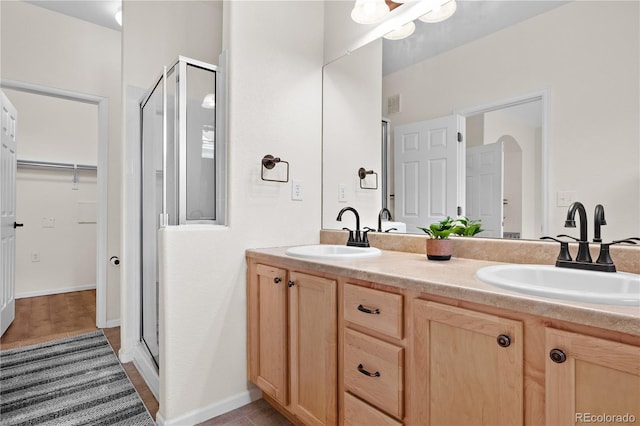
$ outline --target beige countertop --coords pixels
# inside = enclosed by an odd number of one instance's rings
[[[640,307],[635,306],[602,305],[541,297],[505,290],[480,281],[475,276],[476,271],[481,267],[506,263],[453,257],[450,261],[440,262],[427,260],[424,254],[382,250],[381,256],[367,259],[343,260],[314,260],[291,257],[285,254],[286,247],[252,249],[246,251],[247,256],[260,262],[275,263],[287,268],[343,276],[349,278],[373,282],[389,286],[501,308],[630,334],[640,337]]]

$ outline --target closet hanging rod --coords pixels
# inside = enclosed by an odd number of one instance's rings
[[[49,162],[43,161],[22,160],[18,159],[17,164],[18,167],[39,168],[49,168],[79,170],[97,170],[97,166],[93,165],[89,165],[68,163]]]

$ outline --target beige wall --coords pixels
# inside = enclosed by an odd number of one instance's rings
[[[638,117],[640,113],[639,97],[640,47],[639,2],[585,2],[577,1],[562,6],[514,26],[425,61],[405,70],[387,76],[384,81],[383,100],[390,94],[402,93],[406,113],[390,117],[395,124],[422,120],[450,114],[457,110],[546,89],[549,93],[549,154],[548,235],[554,235],[568,231],[563,226],[567,208],[556,206],[556,190],[576,190],[578,200],[584,203],[591,218],[595,204],[605,205],[608,225],[603,230],[603,238],[608,241],[640,234],[640,171],[639,165],[640,154]],[[407,89],[406,81],[421,81],[424,85]]]
[[[105,97],[109,101],[108,145],[108,169],[107,258],[102,260],[106,263],[111,255],[118,255],[120,250],[120,128],[121,124],[120,71],[120,33],[116,31],[63,15],[20,1],[1,1],[0,6],[1,12],[1,78]],[[113,324],[120,318],[120,282],[118,269],[107,266],[107,321]],[[46,149],[45,156],[52,151]]]

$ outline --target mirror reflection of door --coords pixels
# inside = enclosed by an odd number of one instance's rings
[[[394,137],[395,209],[396,220],[407,224],[407,232],[415,233],[418,226],[423,227],[449,216],[456,216],[459,204],[459,184],[462,165],[459,160],[461,141],[458,135],[462,130],[459,115],[444,117],[396,126]]]
[[[464,143],[454,144],[460,152],[449,151],[448,158],[437,150],[445,145],[434,136],[444,136],[443,125],[451,116],[395,126],[393,143],[394,213],[397,221],[407,223],[407,233],[421,233],[415,226],[425,226],[448,216],[463,214],[473,220],[482,220],[484,232],[477,236],[492,238],[535,238],[540,231],[542,218],[541,199],[541,160],[542,102],[537,99],[516,104],[507,104],[471,114],[463,118],[463,125],[452,120],[448,131],[452,135],[462,131]],[[448,175],[453,170],[457,170],[456,174]]]
[[[500,143],[503,147],[503,175],[501,179],[492,183],[488,173],[484,177],[485,183],[479,187],[469,187],[476,184],[467,176],[465,214],[471,218],[482,219],[483,227],[486,231],[478,235],[482,237],[535,239],[540,232],[542,220],[541,189],[542,100],[537,99],[516,104],[505,105],[466,117],[466,127],[467,171],[469,171],[470,154],[479,149],[490,149],[489,146]],[[500,215],[502,230],[498,232],[497,211],[501,211]],[[489,167],[488,161],[496,162],[486,154],[483,167]],[[501,193],[498,197],[498,184],[502,187]],[[471,201],[474,196],[476,201]]]

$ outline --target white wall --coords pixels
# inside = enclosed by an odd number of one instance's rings
[[[246,277],[245,248],[312,243],[319,241],[321,185],[320,173],[323,6],[321,2],[288,1],[280,2],[225,2],[224,9],[224,45],[229,53],[229,116],[228,162],[229,170],[228,227],[179,227],[162,229],[162,304],[167,320],[161,338],[166,378],[162,379],[160,412],[167,424],[186,424],[205,419],[248,402],[251,388],[246,379]],[[290,162],[290,177],[303,183],[303,201],[291,201],[291,184],[260,181],[260,160],[267,153]]]
[[[325,141],[323,153],[323,227],[328,229],[355,228],[355,216],[351,213],[346,213],[341,222],[335,220],[339,211],[346,206],[354,207],[360,213],[361,229],[367,226],[375,229],[377,225],[377,215],[382,205],[381,187],[382,183],[381,166],[381,99],[380,95],[382,88],[382,41],[378,40],[362,48],[341,60],[325,65],[323,75],[323,140]],[[357,173],[360,167],[375,171],[378,175],[378,190],[360,188],[360,180]],[[371,175],[364,180],[363,187],[375,187],[375,177]],[[339,185],[345,185],[346,200],[338,200]]]
[[[120,128],[121,124],[120,71],[120,33],[112,30],[19,1],[1,1],[1,78],[8,79],[108,98],[109,105],[108,142],[108,167],[107,258],[103,260],[106,264],[110,255],[119,255],[120,245]],[[117,322],[120,316],[120,282],[118,269],[107,267],[107,322]],[[48,149],[43,155],[52,152]]]
[[[24,223],[24,227],[20,228],[16,246],[16,297],[23,297],[94,288],[96,284],[96,260],[97,237],[96,216],[97,184],[96,171],[80,172],[77,188],[73,190],[71,170],[32,169],[19,167],[16,178],[18,222]],[[62,99],[5,89],[5,92],[19,112],[19,133],[18,158],[42,161],[97,165],[97,106]],[[79,203],[85,204],[82,208],[91,210],[92,218],[79,218]],[[53,228],[50,221],[43,223],[43,218],[53,219]],[[79,223],[79,219],[91,220],[91,223]],[[37,261],[33,261],[32,255],[37,255]]]
[[[556,206],[556,190],[575,190],[579,201],[583,202],[591,215],[595,204],[605,205],[608,225],[603,231],[606,241],[640,234],[640,169],[638,165],[640,154],[638,117],[640,113],[639,97],[640,47],[639,2],[593,2],[575,1],[567,4],[514,26],[425,61],[405,70],[387,76],[384,81],[383,100],[390,94],[402,93],[405,110],[414,112],[390,117],[397,124],[427,119],[450,114],[454,111],[545,89],[549,89],[549,154],[548,235],[554,235],[568,231],[563,226],[567,208]],[[407,89],[404,82],[424,80],[424,86]]]
[[[129,361],[134,357],[139,343],[140,317],[140,222],[140,164],[139,99],[155,84],[162,73],[163,67],[172,65],[180,55],[217,65],[222,43],[222,1],[134,1],[124,0],[123,5],[123,38],[122,75],[124,135],[123,158],[123,212],[122,246],[123,316],[121,360]],[[174,392],[178,390],[201,406],[199,398],[208,398],[207,394],[197,392],[198,384],[184,386],[176,385],[174,373],[182,374],[184,366],[180,360],[168,362],[176,350],[191,354],[197,341],[184,345],[167,332],[175,324],[180,324],[186,316],[181,312],[175,312],[161,305],[160,332],[160,356],[161,360],[159,421],[171,420],[172,416],[184,413],[180,401],[176,410]],[[176,286],[186,295],[199,300],[203,295],[198,293],[195,281],[185,281]],[[188,366],[193,374],[204,380],[203,370],[209,367],[209,361]],[[185,304],[178,304],[179,308],[191,312],[191,301],[183,300]],[[173,257],[165,263],[160,263],[161,267],[174,263]],[[162,280],[161,298],[166,283]]]

